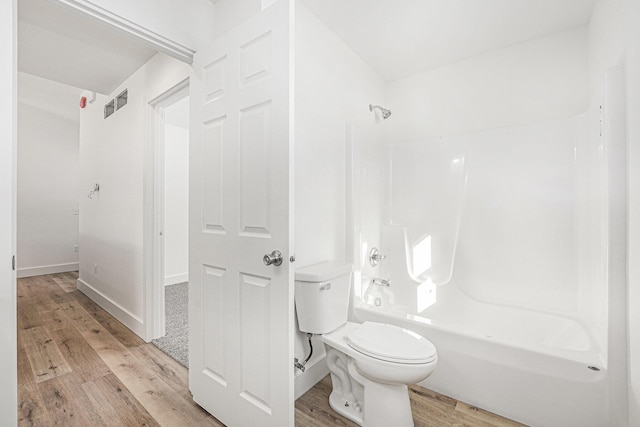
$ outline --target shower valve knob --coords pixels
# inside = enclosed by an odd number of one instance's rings
[[[282,264],[283,260],[282,254],[279,250],[275,250],[270,254],[266,254],[264,255],[263,260],[264,264],[268,266],[271,265],[279,266]]]
[[[371,266],[373,267],[377,266],[380,262],[386,258],[386,256],[380,253],[378,249],[375,247],[373,247],[370,252],[369,255],[369,261]]]

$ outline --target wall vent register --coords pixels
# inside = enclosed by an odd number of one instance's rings
[[[115,101],[113,98],[111,101],[104,105],[104,117],[105,119],[112,115],[115,111]]]
[[[128,89],[125,89],[113,99],[106,104],[104,108],[104,118],[106,119],[124,106],[128,103]]]
[[[123,107],[123,106],[127,104],[128,98],[128,89],[124,89],[115,99],[116,103],[116,111]]]

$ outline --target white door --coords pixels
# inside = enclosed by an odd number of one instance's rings
[[[292,126],[291,15],[293,11],[289,0],[280,0],[253,18],[222,36],[195,55],[191,82],[189,315],[190,319],[190,387],[195,401],[225,424],[231,426],[293,426],[293,273],[289,259],[292,254],[292,209],[291,196]],[[264,265],[263,256],[275,250],[282,251],[282,265]]]

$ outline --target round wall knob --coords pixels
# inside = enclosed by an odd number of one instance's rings
[[[375,247],[373,247],[370,252],[369,255],[369,261],[371,266],[373,267],[377,266],[380,262],[386,258],[386,256],[380,253],[378,249]]]
[[[263,261],[265,265],[270,266],[268,265],[273,265],[277,266],[281,265],[283,260],[281,251],[275,250],[270,254],[265,254],[263,258]]]

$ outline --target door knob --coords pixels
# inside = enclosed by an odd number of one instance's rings
[[[264,264],[268,266],[271,265],[279,266],[281,265],[283,260],[281,251],[275,250],[270,254],[265,254],[263,258],[263,260]]]

